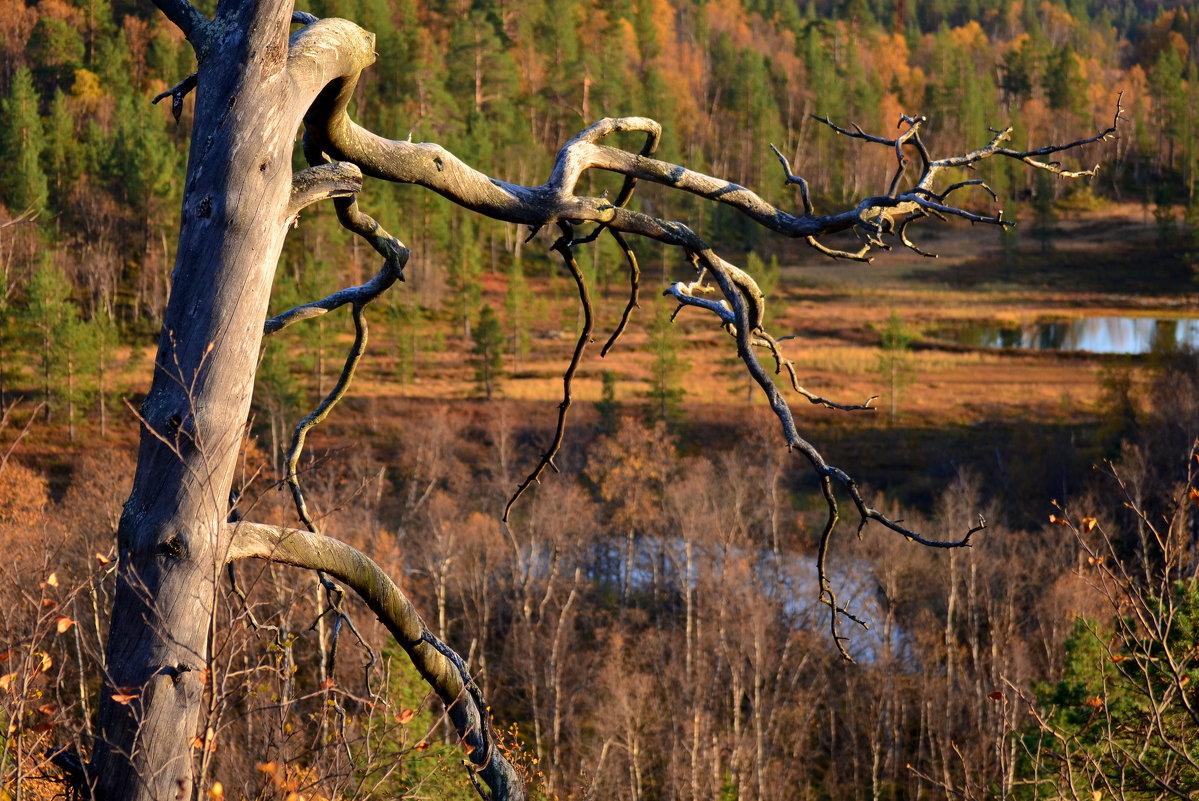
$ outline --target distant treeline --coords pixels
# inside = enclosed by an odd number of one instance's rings
[[[604,115],[643,114],[664,124],[663,157],[755,187],[772,200],[794,207],[768,143],[774,143],[810,182],[818,211],[838,210],[855,197],[885,189],[894,154],[834,134],[813,115],[879,132],[893,130],[899,113],[927,114],[927,138],[937,154],[985,145],[993,129],[1014,125],[1013,143],[1032,146],[1090,135],[1110,124],[1121,89],[1126,115],[1118,141],[1080,156],[1104,163],[1098,179],[1086,184],[1059,182],[1015,163],[989,165],[984,174],[1011,215],[1025,205],[1043,209],[1070,192],[1083,204],[1099,196],[1193,206],[1199,156],[1199,13],[1168,3],[1103,0],[976,0],[800,2],[773,0],[558,0],[451,2],[407,0],[313,0],[307,12],[353,19],[377,34],[378,61],[363,77],[353,114],[369,128],[391,136],[439,142],[492,175],[532,185],[545,180],[553,151],[584,125]],[[190,47],[149,4],[107,0],[0,0],[0,224],[28,212],[32,220],[0,230],[3,303],[28,307],[34,275],[47,270],[71,283],[67,300],[85,321],[101,314],[141,342],[157,328],[168,291],[191,110],[189,99],[177,124],[166,102],[152,107],[150,99],[194,70]],[[363,194],[364,205],[415,250],[401,324],[408,335],[436,315],[467,337],[483,303],[484,272],[532,275],[552,267],[540,247],[522,247],[523,231],[480,220],[424,190],[374,183]],[[327,209],[307,212],[288,244],[279,278],[284,296],[304,299],[374,271],[369,251],[348,241]],[[728,210],[643,187],[635,201],[656,214],[684,219],[733,255],[764,246],[763,233]],[[616,279],[622,256],[610,245],[583,265],[601,287]],[[513,330],[522,304],[513,300],[503,322]],[[609,184],[598,175],[587,189],[599,194]]]

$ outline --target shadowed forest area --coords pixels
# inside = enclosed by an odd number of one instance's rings
[[[1006,324],[1110,313],[1181,320],[1194,315],[1199,249],[1199,14],[1179,3],[1085,0],[540,1],[319,0],[301,11],[348,18],[376,33],[377,63],[363,74],[354,117],[381,134],[438,142],[486,173],[528,185],[541,180],[555,148],[602,115],[647,114],[663,124],[661,157],[753,187],[781,206],[793,205],[771,142],[809,182],[816,211],[830,213],[889,182],[894,155],[835,135],[813,115],[881,134],[904,112],[928,115],[926,136],[938,153],[972,151],[1009,123],[1018,149],[1081,138],[1108,125],[1123,91],[1120,137],[1081,156],[1102,167],[1090,182],[1064,182],[1017,164],[987,163],[979,170],[1019,228],[1001,234],[951,226],[911,235],[942,259],[882,253],[873,265],[838,263],[769,236],[727,208],[646,186],[636,202],[657,217],[683,219],[734,255],[772,297],[772,325],[797,333],[793,357],[807,384],[845,403],[881,395],[874,414],[796,407],[802,429],[860,477],[879,509],[936,540],[956,540],[983,515],[989,525],[966,550],[926,550],[884,530],[844,531],[828,558],[838,603],[862,621],[831,631],[815,568],[824,511],[815,480],[778,443],[777,421],[751,389],[726,334],[648,295],[621,346],[577,375],[577,409],[552,473],[499,522],[506,503],[551,439],[563,368],[583,320],[546,234],[481,219],[418,187],[368,182],[362,201],[412,249],[404,284],[371,311],[371,345],[350,398],[311,438],[302,470],[314,518],[377,561],[413,598],[435,635],[459,648],[488,700],[504,746],[538,798],[561,799],[1161,799],[1199,796],[1198,355],[1163,337],[1144,355],[1030,354],[951,342],[944,332],[986,320]],[[81,796],[62,754],[89,752],[112,598],[116,529],[134,470],[139,413],[170,284],[192,106],[150,101],[195,70],[183,36],[147,5],[101,0],[0,0],[0,548],[0,801]],[[204,677],[204,724],[192,744],[198,795],[212,799],[475,798],[455,727],[370,610],[310,575],[255,561],[228,571]],[[264,348],[233,514],[294,526],[282,463],[295,426],[336,383],[353,333],[346,315],[328,315]],[[285,247],[271,309],[283,310],[368,278],[378,258],[320,205],[305,209]],[[598,331],[613,329],[628,296],[624,254],[605,238],[579,264],[597,295]],[[690,268],[654,244],[639,251],[646,283],[656,286]],[[590,195],[621,186],[588,174]]]

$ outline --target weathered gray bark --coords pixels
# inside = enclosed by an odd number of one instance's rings
[[[217,582],[230,541],[225,524],[234,465],[248,414],[270,288],[286,230],[292,186],[291,160],[295,133],[319,86],[336,72],[361,69],[372,38],[357,29],[346,29],[359,40],[319,61],[303,53],[289,55],[290,0],[223,3],[220,16],[210,22],[182,15],[199,58],[194,132],[190,150],[176,267],[151,389],[140,409],[144,424],[135,482],[119,526],[119,571],[90,778],[97,797],[111,801],[191,798],[191,741],[196,732]],[[114,695],[137,696],[124,705],[113,700]]]
[[[351,303],[362,342],[361,307],[396,279],[408,252],[347,199],[337,202],[341,223],[368,240],[387,260],[376,279],[266,321],[268,295],[288,223],[305,203],[355,194],[363,175],[424,186],[481,215],[537,227],[555,223],[564,235],[554,247],[573,268],[573,226],[590,221],[611,232],[636,266],[622,233],[636,233],[678,247],[703,271],[699,281],[668,289],[680,302],[712,313],[736,336],[738,353],[780,420],[787,445],[807,459],[820,477],[829,512],[820,565],[837,516],[833,483],[848,492],[863,523],[870,519],[927,545],[950,547],[966,543],[928,541],[866,505],[849,475],[829,464],[798,434],[789,408],[754,352],[763,348],[782,370],[791,366],[762,327],[764,298],[752,277],[725,261],[688,227],[624,208],[639,178],[731,205],[762,225],[840,257],[861,258],[886,235],[909,247],[906,224],[929,213],[1005,225],[1000,216],[983,217],[948,204],[947,195],[976,181],[933,190],[941,171],[998,155],[1060,173],[1058,166],[1035,159],[1103,137],[1026,152],[1005,150],[1002,133],[977,152],[933,162],[918,135],[923,118],[904,118],[907,127],[894,141],[841,131],[894,149],[900,166],[888,192],[831,217],[814,214],[804,185],[782,158],[786,179],[802,190],[803,212],[795,216],[776,208],[746,188],[649,157],[660,133],[656,122],[643,118],[601,120],[562,147],[547,182],[533,188],[506,183],[474,170],[437,145],[386,140],[355,125],[346,113],[359,73],[374,61],[373,36],[345,20],[321,20],[299,15],[304,28],[290,38],[291,0],[222,0],[216,19],[205,19],[185,0],[155,0],[197,50],[198,73],[170,92],[175,107],[194,86],[196,103],[177,258],[152,387],[141,409],[144,424],[135,483],[120,523],[118,584],[89,780],[102,801],[146,801],[193,797],[191,739],[197,734],[202,670],[208,662],[218,578],[229,559],[255,557],[325,571],[357,591],[388,627],[447,706],[470,759],[496,799],[521,799],[525,792],[513,768],[489,742],[483,703],[456,655],[433,637],[400,590],[364,555],[318,533],[225,523],[233,470],[250,403],[261,337],[293,322]],[[625,174],[625,185],[616,201],[574,194],[580,176],[591,168]],[[813,237],[850,228],[864,232],[867,244],[855,255],[830,251]],[[649,141],[640,155],[599,143],[610,133],[643,132]],[[304,152],[313,168],[294,178],[290,169],[294,138],[302,120],[306,129]],[[309,420],[298,428],[288,468],[299,515],[311,529],[295,474],[295,459]],[[923,166],[912,187],[901,189],[905,145],[917,148]],[[831,606],[834,635],[842,611],[826,582],[824,600]],[[714,283],[722,302],[700,293],[705,277]],[[847,409],[810,394],[795,383],[795,390],[812,402]],[[587,291],[575,269],[586,313]],[[572,371],[587,340],[583,336],[576,351]],[[530,480],[553,458],[549,452]]]

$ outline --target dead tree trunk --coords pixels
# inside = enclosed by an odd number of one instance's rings
[[[199,57],[195,126],[190,150],[173,287],[160,339],[152,387],[139,411],[143,424],[135,484],[122,516],[118,535],[120,567],[91,774],[97,797],[111,800],[191,799],[192,739],[197,730],[202,670],[207,666],[215,594],[232,536],[225,523],[234,468],[249,409],[271,285],[285,235],[292,185],[291,160],[296,129],[316,93],[311,86],[298,85],[288,68],[287,40],[292,11],[289,0],[223,3],[216,21],[201,20],[191,9],[176,8],[172,17],[190,37]]]
[[[955,207],[947,196],[980,180],[937,187],[945,172],[998,155],[1072,177],[1047,156],[1108,137],[1115,128],[1068,145],[1019,152],[1001,147],[1010,130],[971,153],[933,161],[920,137],[923,117],[904,117],[894,140],[829,126],[839,133],[894,150],[899,167],[887,191],[829,217],[815,214],[805,185],[780,155],[786,182],[801,187],[802,213],[787,214],[744,187],[651,158],[661,127],[646,118],[601,119],[563,146],[544,185],[520,186],[489,177],[469,167],[439,145],[383,139],[350,121],[347,110],[360,72],[374,62],[374,37],[350,22],[294,15],[303,28],[291,37],[292,0],[221,0],[216,18],[209,21],[185,0],[156,0],[159,7],[187,36],[196,51],[199,71],[168,92],[176,112],[188,92],[196,89],[196,107],[172,286],[151,389],[140,410],[143,426],[135,484],[120,521],[118,579],[97,732],[87,778],[101,801],[161,801],[194,797],[191,741],[197,735],[204,670],[209,666],[218,578],[233,559],[258,558],[320,571],[352,587],[385,624],[445,705],[471,763],[471,774],[487,784],[496,800],[524,798],[523,784],[490,735],[485,702],[460,658],[430,633],[413,606],[368,557],[317,531],[305,505],[296,467],[307,432],[344,396],[366,342],[365,306],[399,278],[409,251],[358,209],[354,199],[364,176],[422,185],[481,215],[538,229],[551,224],[562,234],[553,246],[577,284],[586,322],[566,378],[555,442],[520,489],[534,482],[552,460],[562,436],[572,376],[589,338],[592,306],[574,249],[606,232],[613,236],[629,260],[632,290],[624,318],[603,351],[613,346],[636,303],[638,271],[624,234],[637,234],[677,248],[698,270],[696,282],[666,288],[681,304],[709,313],[736,338],[737,352],[777,415],[788,448],[805,458],[820,480],[829,511],[819,561],[823,600],[830,606],[835,637],[839,620],[853,615],[839,605],[824,571],[824,555],[838,515],[834,489],[847,493],[863,523],[870,520],[925,545],[956,548],[969,540],[938,542],[925,539],[867,505],[853,481],[799,435],[789,407],[756,355],[760,350],[790,375],[792,388],[810,402],[838,409],[868,409],[831,403],[799,387],[793,367],[763,327],[763,295],[752,277],[721,258],[691,228],[626,208],[639,178],[730,205],[763,226],[837,257],[862,260],[886,238],[916,250],[905,233],[911,222],[948,215],[1000,226],[1008,222]],[[285,468],[303,530],[226,522],[234,468],[246,422],[263,335],[344,305],[352,306],[356,336],[340,380],[321,406],[297,425]],[[286,231],[303,205],[336,197],[339,220],[385,258],[374,279],[265,321],[269,292]],[[626,176],[616,200],[575,194],[581,176],[592,168]],[[866,243],[855,254],[830,250],[816,241],[818,235],[857,228]],[[621,131],[643,134],[648,142],[639,155],[601,142]],[[294,137],[303,121],[308,171],[291,174]],[[907,176],[906,148],[920,157],[918,174]],[[589,223],[593,231],[576,237],[575,229]]]

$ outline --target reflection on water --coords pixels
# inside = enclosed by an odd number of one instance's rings
[[[1081,351],[1102,354],[1137,354],[1172,350],[1180,347],[1199,348],[1199,319],[1156,319],[1107,316],[1028,324],[1020,327],[966,326],[942,332],[940,336],[960,343],[980,347],[1042,350]]]

